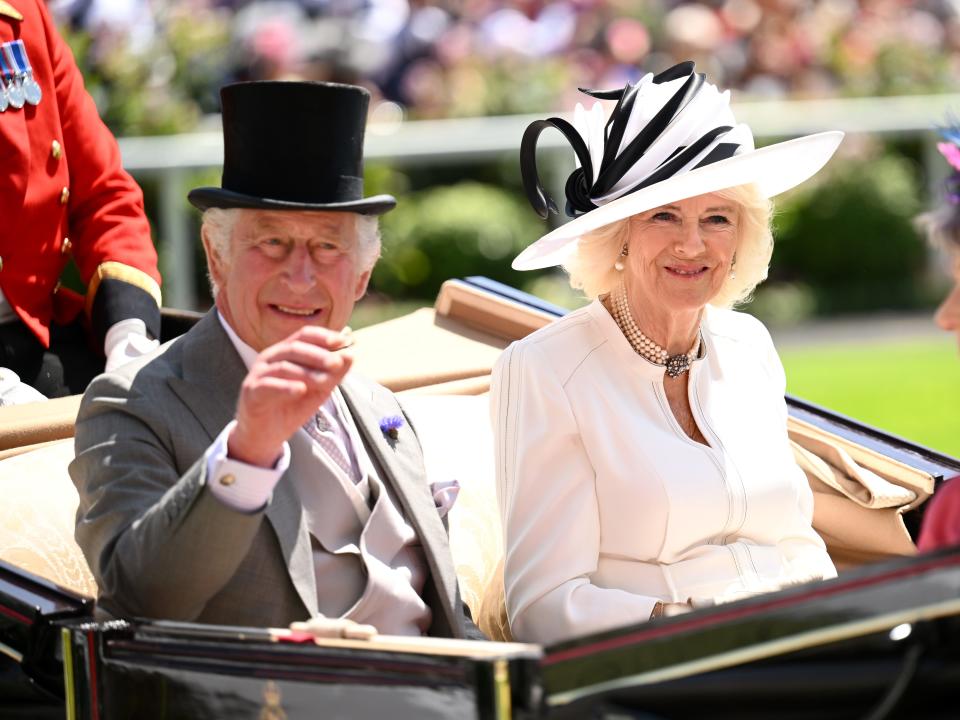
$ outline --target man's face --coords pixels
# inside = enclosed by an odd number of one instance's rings
[[[359,269],[357,257],[356,214],[340,212],[283,211],[242,209],[233,229],[226,258],[217,253],[205,233],[203,238],[211,274],[219,289],[216,303],[219,311],[242,340],[259,352],[285,338],[305,325],[317,325],[340,331],[347,323],[355,303],[365,292],[370,272]]]

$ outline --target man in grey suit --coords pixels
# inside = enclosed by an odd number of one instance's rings
[[[318,615],[369,624],[383,633],[464,637],[466,624],[444,526],[426,478],[418,439],[391,392],[349,374],[352,359],[346,326],[355,303],[364,293],[380,248],[376,216],[396,205],[392,196],[362,197],[362,146],[368,96],[360,87],[319,83],[239,83],[222,89],[225,156],[222,187],[193,189],[189,200],[204,212],[202,236],[217,305],[186,334],[146,357],[96,379],[85,392],[76,427],[76,458],[69,469],[80,494],[76,535],[99,586],[101,607],[114,614],[224,624],[283,627]]]

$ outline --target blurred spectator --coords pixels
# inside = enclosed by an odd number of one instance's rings
[[[408,117],[423,118],[530,112],[569,107],[572,87],[613,88],[684,59],[693,59],[702,70],[743,94],[761,97],[912,94],[956,90],[960,73],[960,22],[956,3],[946,0],[904,3],[899,0],[712,0],[705,2],[598,0],[176,0],[163,4],[149,0],[55,0],[54,8],[92,34],[91,49],[98,69],[112,60],[103,49],[121,38],[153,68],[158,47],[166,45],[180,65],[163,80],[170,85],[189,84],[188,95],[209,110],[191,75],[197,63],[206,77],[221,58],[194,60],[211,53],[211,33],[198,31],[212,18],[230,25],[217,39],[226,45],[214,87],[226,79],[268,79],[296,77],[362,83],[381,99],[401,106]],[[178,92],[153,88],[152,93],[177,97]],[[184,16],[194,21],[187,29],[177,22]]]

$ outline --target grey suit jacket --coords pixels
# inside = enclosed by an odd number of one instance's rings
[[[283,627],[317,613],[317,589],[306,521],[293,478],[283,475],[264,511],[247,515],[228,508],[206,490],[205,451],[234,416],[237,394],[247,370],[212,310],[193,329],[152,356],[96,378],[84,395],[76,425],[76,457],[69,470],[79,493],[76,536],[100,588],[100,606],[114,614],[234,625]],[[419,442],[408,421],[400,428],[397,440],[388,441],[378,427],[381,417],[403,413],[394,396],[388,390],[349,375],[340,388],[366,447],[420,539],[431,575],[422,593],[433,614],[430,635],[464,637],[464,616],[447,537],[427,484]]]

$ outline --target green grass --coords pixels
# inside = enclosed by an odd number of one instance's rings
[[[956,457],[960,457],[960,360],[955,339],[947,336],[941,340],[926,339],[891,343],[865,343],[857,345],[835,345],[798,349],[786,348],[780,351],[787,375],[789,393],[879,428]]]

